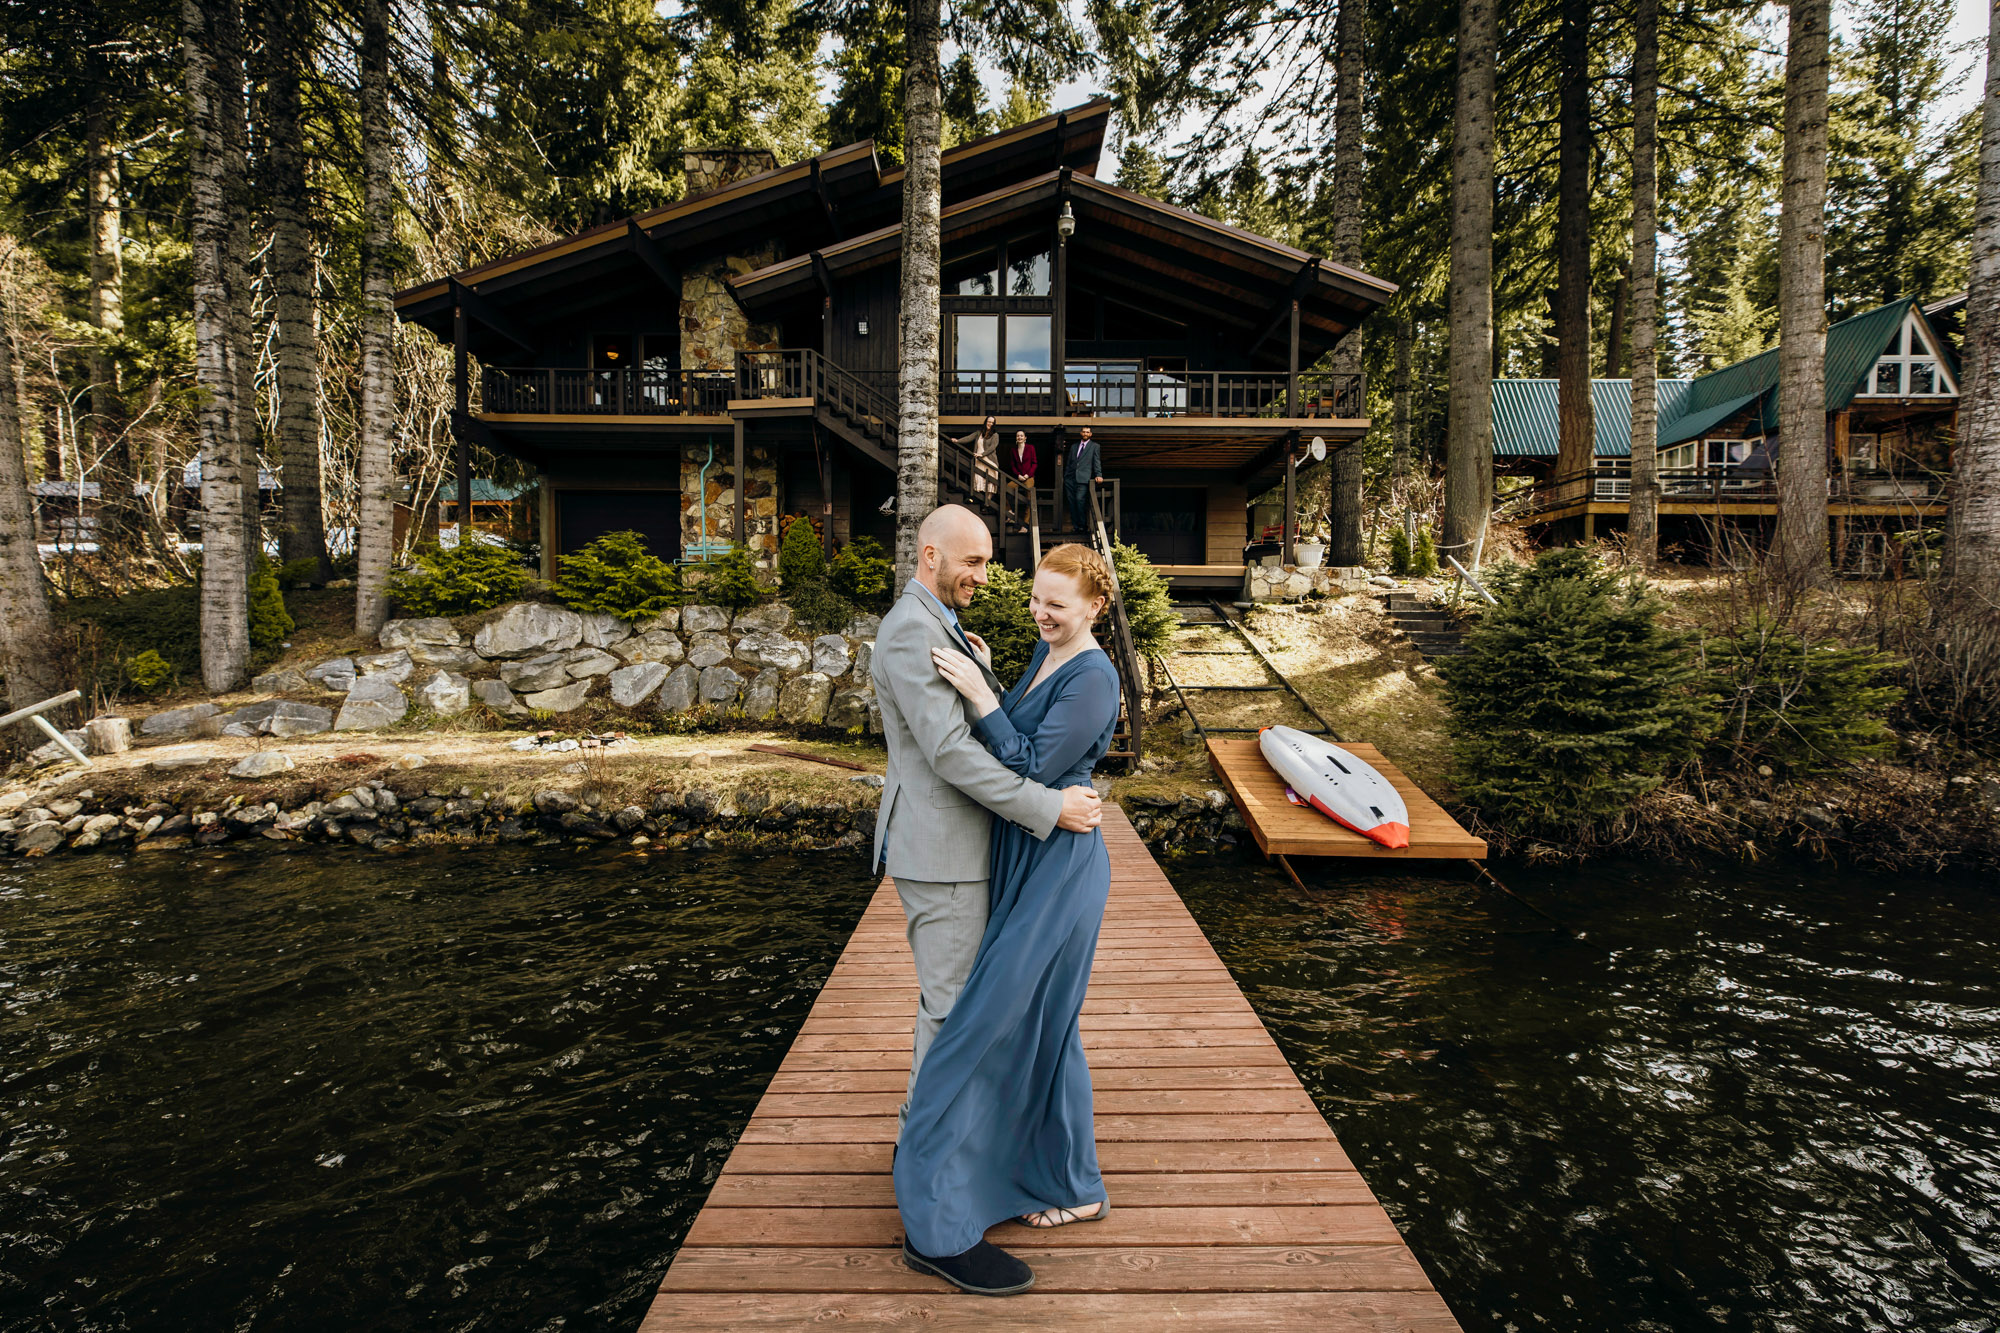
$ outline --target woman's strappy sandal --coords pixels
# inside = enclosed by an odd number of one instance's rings
[[[1058,1206],[1014,1218],[1017,1224],[1033,1229],[1050,1229],[1074,1223],[1085,1223],[1101,1221],[1110,1213],[1110,1205],[1108,1199],[1100,1202],[1095,1213],[1086,1215],[1072,1209]]]

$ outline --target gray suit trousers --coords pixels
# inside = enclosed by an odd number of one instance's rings
[[[915,963],[921,993],[915,1023],[909,1087],[913,1088],[922,1061],[970,974],[989,916],[989,881],[931,882],[896,877],[895,884],[906,913],[908,941]],[[908,1111],[908,1097],[899,1109],[899,1128]]]

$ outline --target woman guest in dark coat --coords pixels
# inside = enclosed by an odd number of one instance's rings
[[[1032,485],[1038,468],[1038,455],[1029,441],[1026,430],[1016,431],[1013,444],[1006,454],[1005,465],[1010,474],[1025,485]]]

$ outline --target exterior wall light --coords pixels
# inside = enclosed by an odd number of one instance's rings
[[[864,337],[869,335],[869,325],[867,320],[863,319],[856,322],[856,335]]]
[[[1065,200],[1056,223],[1057,232],[1061,241],[1066,243],[1069,238],[1074,234],[1076,227],[1076,220],[1069,201]]]

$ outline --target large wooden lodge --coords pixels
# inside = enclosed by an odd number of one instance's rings
[[[657,210],[414,287],[396,296],[399,314],[457,349],[462,437],[532,464],[539,474],[544,565],[609,530],[638,529],[656,551],[698,560],[740,540],[769,560],[785,514],[820,522],[829,548],[860,533],[890,539],[896,467],[901,172],[864,141],[781,167],[766,153],[714,149],[688,154],[688,197]],[[1102,447],[1107,521],[1183,585],[1236,586],[1252,544],[1247,503],[1310,462],[1315,436],[1331,451],[1359,440],[1368,428],[1362,380],[1309,369],[1396,290],[1392,283],[1096,179],[1110,108],[1100,100],[947,151],[943,156],[941,416],[944,437],[965,437],[991,412],[1008,442],[1024,428],[1040,452],[1038,517],[1045,533],[1055,527],[1062,446],[1088,424]],[[975,494],[968,449],[943,444],[939,494],[980,507],[1012,561],[1027,558],[1022,492]]]
[[[1906,566],[1907,538],[1943,520],[1956,428],[1960,368],[1953,342],[1964,305],[1962,296],[1923,307],[1906,297],[1831,325],[1826,348],[1827,517],[1836,568],[1855,574],[1894,573]],[[1722,553],[1734,542],[1761,543],[1775,519],[1782,443],[1778,433],[1778,349],[1771,350],[1696,378],[1659,380],[1657,458],[1662,541],[1700,558]],[[1624,525],[1630,506],[1630,380],[1593,380],[1594,465],[1589,477],[1557,478],[1557,387],[1553,379],[1496,379],[1491,388],[1496,472],[1532,478],[1501,510],[1547,535],[1593,535]]]

